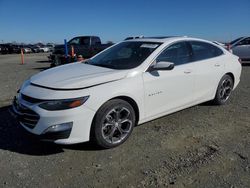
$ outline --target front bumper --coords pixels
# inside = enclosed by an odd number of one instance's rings
[[[26,101],[20,97],[14,99],[12,107],[10,109],[11,114],[18,120],[21,126],[31,133],[36,137],[40,139],[54,142],[58,144],[71,144],[89,141],[90,135],[91,124],[95,113],[94,111],[88,108],[83,105],[73,109],[57,111],[48,111],[43,109],[38,106],[38,104],[30,103]],[[69,122],[73,125],[67,129],[52,131],[47,132],[47,130],[54,126],[64,125]]]

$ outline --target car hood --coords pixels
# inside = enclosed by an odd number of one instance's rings
[[[77,89],[82,89],[97,85],[106,83],[122,79],[126,76],[128,71],[124,70],[117,70],[105,68],[97,66],[90,65],[82,63],[73,63],[71,64],[65,65],[50,69],[37,74],[31,77],[30,80],[31,84],[38,86],[47,88],[52,89],[60,89],[64,90]]]

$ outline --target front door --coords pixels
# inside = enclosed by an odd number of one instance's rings
[[[144,85],[145,93],[145,98],[146,116],[148,118],[163,114],[188,105],[192,103],[193,99],[194,79],[194,70],[192,64],[190,61],[190,55],[191,55],[189,47],[186,42],[179,42],[174,44],[173,44],[166,49],[159,55],[154,63],[157,63],[161,61],[165,61],[174,63],[175,67],[171,70],[166,70],[154,71],[150,72],[148,71],[143,74]]]

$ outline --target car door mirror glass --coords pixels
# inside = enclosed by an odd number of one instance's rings
[[[151,67],[151,71],[156,70],[172,70],[174,67],[174,63],[165,61],[160,61],[156,63],[152,66]]]

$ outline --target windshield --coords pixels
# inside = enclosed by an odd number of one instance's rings
[[[90,37],[78,37],[71,39],[68,43],[68,44],[77,45],[89,45],[90,41]]]
[[[87,63],[92,65],[104,67],[114,69],[131,69],[136,67],[140,65],[153,51],[159,47],[161,43],[151,42],[146,42],[130,41],[128,42],[124,42],[120,43],[101,53],[88,61]]]
[[[241,38],[238,38],[234,40],[229,43],[231,45],[237,42],[243,38],[244,37],[239,37]]]

